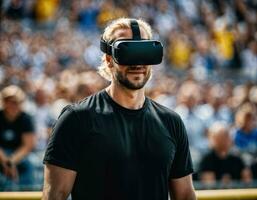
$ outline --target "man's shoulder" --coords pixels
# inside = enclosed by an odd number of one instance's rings
[[[242,163],[243,162],[240,156],[237,154],[233,152],[229,153],[229,154],[227,159],[231,162],[238,163]]]
[[[102,97],[102,91],[100,91],[98,92],[93,94],[81,100],[80,101],[73,104],[72,105],[74,109],[79,111],[80,110],[87,110],[94,109],[97,105],[101,99]]]
[[[4,110],[0,109],[0,117],[4,116],[3,115],[3,111]]]
[[[22,111],[16,120],[17,122],[20,121],[23,123],[30,122],[31,122],[31,121],[33,117],[28,113],[24,111]]]
[[[219,161],[220,163],[220,160],[218,156],[216,154],[213,149],[210,149],[208,152],[204,153],[204,154],[201,159],[201,165],[205,165],[207,164],[209,165],[215,163],[216,165]]]
[[[4,113],[2,109],[0,109],[0,125],[4,123],[5,121]]]
[[[149,98],[148,98],[150,102],[151,108],[155,110],[154,111],[161,115],[171,118],[175,120],[181,120],[181,118],[178,113],[177,113],[171,109],[165,106],[160,104],[153,100]]]
[[[69,112],[75,113],[78,114],[87,114],[91,112],[96,112],[94,111],[100,107],[102,107],[105,103],[102,93],[103,93],[103,91],[99,91],[99,92],[93,94],[79,101],[68,105],[63,109],[61,114],[68,111]]]

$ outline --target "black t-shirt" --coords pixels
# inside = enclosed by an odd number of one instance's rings
[[[0,110],[0,149],[2,146],[2,148],[11,150],[15,150],[19,147],[20,147],[22,140],[22,135],[25,134],[29,133],[33,133],[34,129],[34,128],[31,116],[24,112],[21,112],[17,118],[13,121],[8,121],[5,116],[2,110]]]
[[[168,200],[169,180],[173,178],[177,178],[185,176],[193,172],[186,131],[182,121],[177,114],[147,98],[142,108],[137,110],[126,109],[113,101],[106,91],[102,91],[83,101],[79,104],[67,107],[62,113],[57,123],[54,128],[45,154],[44,163],[48,163],[76,171],[77,175],[72,192],[72,199],[109,200]]]
[[[233,155],[229,155],[225,158],[220,158],[213,150],[211,151],[205,155],[200,163],[199,170],[200,174],[202,172],[210,171],[215,173],[216,177],[217,180],[221,180],[222,176],[226,174],[230,175],[232,180],[233,179],[236,180],[240,180],[240,177],[241,173],[245,166],[242,160],[238,157]]]
[[[251,166],[251,170],[253,175],[253,179],[257,179],[257,162],[254,162]]]

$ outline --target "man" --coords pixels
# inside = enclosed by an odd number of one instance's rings
[[[77,105],[69,106],[63,111],[54,129],[44,158],[45,168],[45,177],[43,193],[43,199],[66,199],[70,192],[73,199],[108,200],[168,200],[168,193],[174,199],[186,200],[184,199],[196,199],[192,183],[191,175],[193,171],[186,132],[183,123],[177,114],[145,97],[144,92],[144,86],[151,75],[151,67],[147,65],[126,65],[118,64],[124,57],[118,58],[107,49],[119,45],[114,41],[123,42],[127,48],[138,44],[135,57],[140,53],[140,48],[151,53],[156,50],[156,46],[145,49],[139,45],[151,44],[151,28],[144,21],[122,18],[111,23],[105,30],[102,40],[107,46],[100,48],[105,52],[100,70],[100,74],[111,81],[110,85],[104,90],[87,98]],[[140,62],[155,63],[152,59],[148,60],[150,56],[146,54],[139,60]],[[128,59],[122,63],[129,62],[136,63]],[[127,52],[128,57],[135,52]],[[123,39],[131,39],[126,41]]]
[[[25,94],[19,87],[14,85],[11,85],[4,88],[1,93],[3,108],[0,112],[0,177],[2,181],[0,181],[0,186],[3,180],[3,185],[7,190],[12,185],[18,184],[17,186],[27,187],[30,188],[33,184],[33,165],[29,162],[28,157],[35,145],[35,138],[34,129],[31,116],[26,113],[22,111],[22,103],[25,98]]]

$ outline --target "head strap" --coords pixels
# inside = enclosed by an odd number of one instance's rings
[[[140,31],[138,23],[135,19],[132,19],[130,23],[131,28],[132,32],[132,39],[135,40],[141,40]],[[101,51],[109,55],[112,55],[112,51],[111,44],[113,41],[107,42],[109,41],[105,41],[101,36],[100,45],[100,47]]]
[[[110,42],[106,42],[101,36],[100,45],[100,47],[101,51],[109,55],[112,55],[111,45]]]
[[[137,21],[133,19],[133,21],[132,19],[130,23],[131,27],[134,41],[135,40],[140,40],[141,39],[139,26]]]

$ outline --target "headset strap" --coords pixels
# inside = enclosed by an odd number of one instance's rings
[[[132,19],[130,23],[132,31],[133,36],[133,40],[140,40],[141,39],[139,26],[137,21],[133,19]]]
[[[112,51],[111,47],[110,42],[106,42],[101,36],[100,44],[100,48],[102,51],[103,52],[109,55],[113,55],[112,54],[111,50]]]
[[[131,24],[131,28],[133,36],[133,40],[141,40],[140,31],[138,23],[136,20],[132,19],[130,23]],[[100,47],[101,51],[109,55],[112,55],[112,51],[111,44],[113,41],[109,42],[107,42],[101,37],[100,43]]]

